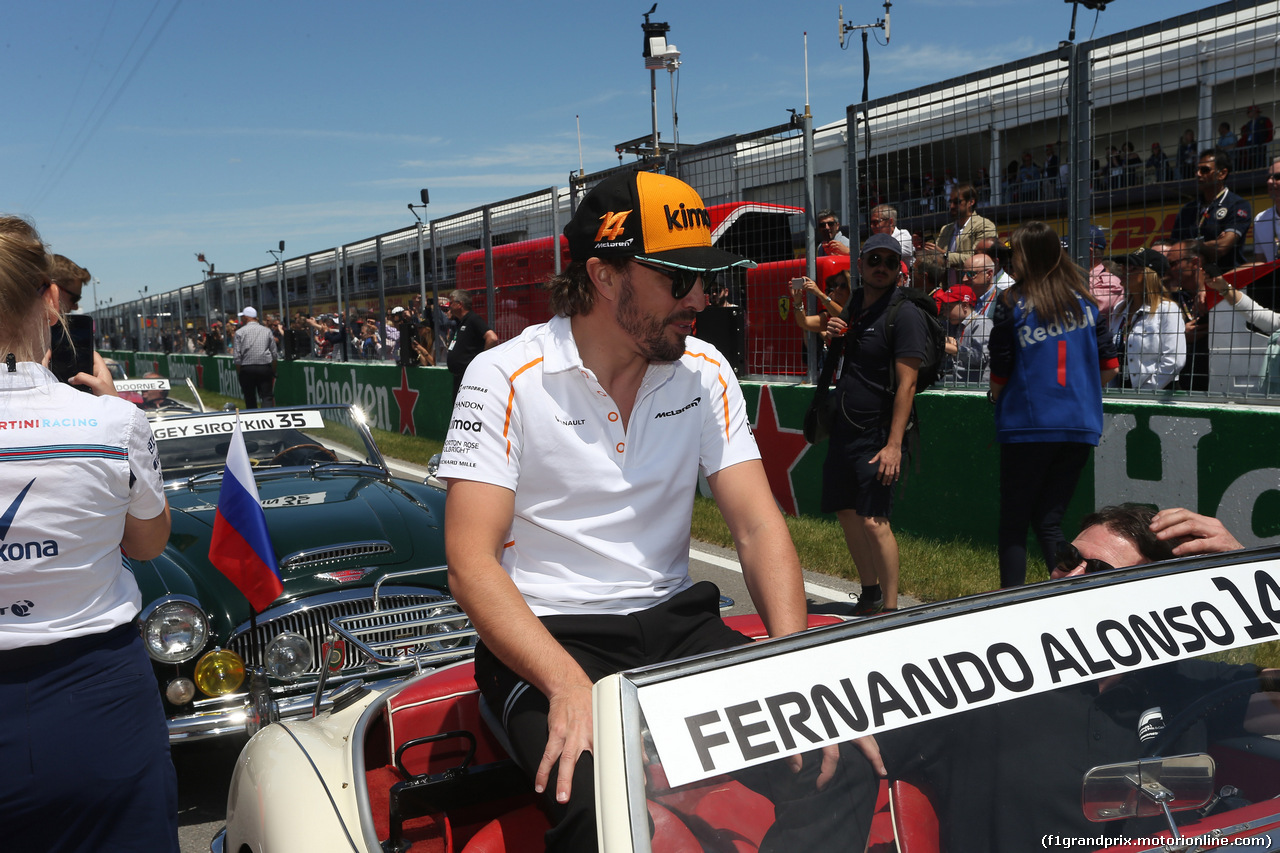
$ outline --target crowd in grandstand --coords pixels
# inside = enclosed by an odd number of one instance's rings
[[[1193,155],[1189,174],[1197,181],[1197,198],[1184,206],[1175,218],[1172,233],[1132,252],[1106,257],[1107,237],[1103,229],[1093,225],[1089,238],[1088,286],[1110,341],[1119,356],[1120,369],[1111,387],[1153,391],[1169,389],[1208,391],[1208,315],[1219,295],[1255,328],[1269,335],[1280,326],[1280,317],[1233,287],[1221,274],[1249,264],[1275,261],[1280,242],[1276,211],[1280,204],[1280,157],[1266,163],[1266,147],[1272,136],[1271,122],[1250,106],[1246,125],[1227,139],[1233,148],[1215,147]],[[893,235],[904,247],[901,282],[934,295],[947,330],[948,375],[954,384],[986,383],[990,375],[988,341],[996,298],[1011,286],[1009,246],[998,238],[996,225],[976,212],[981,195],[980,186],[961,184],[951,189],[948,201],[951,220],[934,235],[908,232],[897,227],[898,209],[881,203],[871,211],[871,232]],[[793,306],[803,302],[801,290],[812,292],[827,309],[822,315],[804,316],[797,307],[796,322],[804,330],[825,333],[827,318],[837,315],[848,295],[845,282],[830,278],[826,294],[807,278],[793,296]],[[1267,168],[1266,187],[1274,205],[1255,215],[1248,202],[1227,188],[1227,175],[1242,164]],[[1149,161],[1169,176],[1185,158],[1180,146],[1176,165],[1155,142]],[[1023,177],[1028,186],[1042,179],[1029,152],[1024,156]],[[1132,144],[1111,151],[1116,163],[1135,156]],[[1280,389],[1280,372],[1267,369],[1263,379]],[[1277,355],[1280,361],[1280,342],[1272,339]],[[1183,139],[1195,145],[1190,130]],[[1252,242],[1252,258],[1243,250]],[[1056,160],[1050,145],[1046,155]]]

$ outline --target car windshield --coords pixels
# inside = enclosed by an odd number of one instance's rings
[[[238,415],[250,462],[255,471],[302,467],[307,468],[318,463],[339,467],[342,463],[382,466],[382,460],[358,410],[344,406],[322,406],[290,409],[248,410]],[[184,479],[224,468],[237,413],[223,412],[169,416],[162,414],[150,419],[166,479]]]
[[[601,850],[721,849],[726,839],[742,842],[736,849],[888,850],[1017,851],[1052,849],[1098,850],[1170,832],[1160,799],[1169,805],[1184,837],[1209,837],[1217,829],[1249,834],[1280,827],[1280,695],[1280,642],[1280,550],[1270,550],[1101,573],[1065,583],[1036,585],[832,626],[719,654],[623,673],[597,684],[596,792],[602,817]],[[863,755],[871,734],[890,776],[881,783]],[[932,842],[921,849],[903,843],[907,835]]]

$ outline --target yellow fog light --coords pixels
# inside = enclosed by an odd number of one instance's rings
[[[194,676],[196,686],[205,694],[211,696],[220,696],[236,692],[242,686],[246,675],[244,662],[237,653],[227,650],[215,650],[204,655],[197,664]]]

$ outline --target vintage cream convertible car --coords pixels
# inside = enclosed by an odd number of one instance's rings
[[[602,851],[755,851],[775,823],[775,806],[739,781],[754,772],[789,774],[787,759],[838,743],[848,773],[866,760],[849,742],[872,734],[891,775],[845,805],[869,815],[862,836],[827,836],[825,850],[1017,852],[1044,849],[1203,850],[1231,844],[1276,850],[1280,840],[1280,749],[1275,667],[1280,652],[1280,547],[1098,573],[844,622],[822,616],[803,634],[611,676],[594,686],[599,845]],[[354,684],[312,719],[266,724],[241,754],[229,792],[227,825],[211,849],[225,853],[541,850],[546,824],[524,775],[509,760],[477,695],[470,662],[461,662],[382,690]],[[749,616],[736,624],[747,633],[759,633],[760,624]]]

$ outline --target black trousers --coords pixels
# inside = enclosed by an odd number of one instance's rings
[[[627,615],[578,615],[542,617],[542,623],[594,681],[616,672],[703,652],[720,650],[750,643],[750,639],[726,626],[718,614],[719,592],[713,583],[701,582],[654,608]],[[805,755],[802,770],[794,774],[780,761],[734,773],[736,779],[774,802],[777,816],[760,849],[773,851],[862,850],[867,839],[879,781],[858,748],[844,744],[837,774],[821,791],[814,792],[821,756],[817,751]],[[548,736],[548,698],[511,671],[482,644],[477,647],[475,662],[476,681],[487,704],[501,719],[515,754],[513,758],[532,779],[543,754]],[[546,836],[546,851],[597,851],[593,766],[591,753],[583,753],[575,766],[570,802],[562,805],[555,801],[555,767],[542,801],[553,826]]]
[[[271,407],[275,405],[274,398],[274,387],[275,375],[271,364],[240,365],[238,377],[245,401],[246,409],[259,408],[259,397],[263,407]]]
[[[1061,521],[1093,446],[1077,442],[1001,443],[1000,472],[1000,516],[998,534],[998,548],[1001,588],[1025,584],[1026,578],[1026,543],[1028,527],[1034,528],[1047,568],[1052,569],[1058,545],[1065,541],[1061,528]]]

